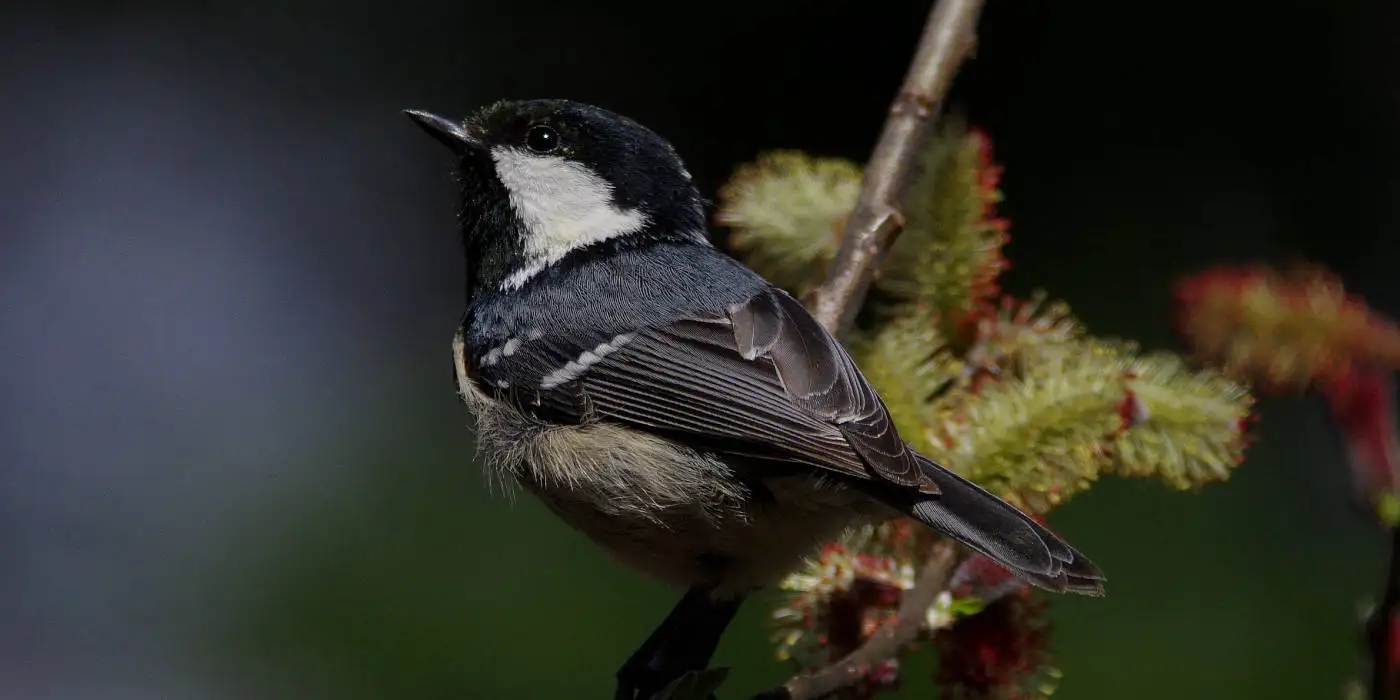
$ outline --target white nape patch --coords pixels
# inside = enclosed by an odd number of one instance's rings
[[[619,334],[606,343],[601,343],[590,351],[585,351],[575,360],[570,361],[563,367],[552,372],[544,377],[541,382],[540,389],[548,390],[577,379],[591,366],[622,347],[635,338],[633,333]]]
[[[640,211],[619,209],[612,203],[612,185],[582,164],[558,156],[534,154],[517,148],[500,146],[491,151],[498,178],[507,189],[512,207],[525,225],[527,237],[524,242],[525,266],[503,281],[502,290],[515,289],[574,249],[638,231],[647,223],[647,216]]]
[[[511,337],[507,340],[502,348],[501,353],[503,356],[508,357],[512,356],[517,350],[520,344],[519,339]]]

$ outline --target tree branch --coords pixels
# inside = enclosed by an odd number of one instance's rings
[[[984,0],[938,0],[930,14],[913,59],[865,171],[862,189],[854,210],[846,222],[840,246],[830,266],[824,284],[812,292],[807,304],[817,319],[837,336],[847,330],[859,309],[884,254],[905,222],[899,207],[928,126],[935,121],[958,67],[975,46],[975,27]]]
[[[1380,603],[1372,614],[1368,626],[1368,639],[1371,657],[1371,691],[1370,700],[1395,700],[1395,685],[1391,660],[1395,653],[1396,638],[1393,632],[1395,618],[1400,612],[1400,527],[1391,527],[1390,532],[1390,555],[1388,576]]]
[[[927,611],[934,603],[939,593],[943,591],[952,575],[956,560],[956,550],[950,542],[943,541],[935,544],[929,559],[912,588],[905,592],[895,619],[878,630],[858,648],[839,661],[817,670],[803,673],[791,678],[780,688],[759,696],[754,700],[816,700],[855,683],[876,663],[895,657],[902,647],[915,639],[922,628]]]
[[[839,336],[848,329],[863,301],[884,254],[905,223],[899,206],[930,123],[935,122],[956,71],[975,46],[975,28],[984,0],[937,0],[928,18],[915,54],[865,171],[861,193],[845,225],[840,246],[829,267],[824,283],[813,291],[806,303],[818,320],[832,333]],[[895,620],[887,624],[842,660],[822,668],[795,676],[779,688],[759,696],[754,700],[814,700],[856,683],[871,666],[893,657],[920,632],[927,611],[951,577],[956,558],[954,545],[945,541],[937,544],[914,586],[905,593]]]

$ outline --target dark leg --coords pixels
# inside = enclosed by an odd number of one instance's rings
[[[715,601],[705,589],[691,588],[658,627],[617,672],[618,685],[615,700],[648,700],[667,685],[689,671],[698,671],[706,668],[723,634],[742,602],[742,597]]]

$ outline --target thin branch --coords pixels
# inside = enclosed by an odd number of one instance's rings
[[[1395,617],[1400,613],[1400,527],[1392,527],[1390,531],[1391,537],[1389,569],[1381,601],[1369,620],[1368,639],[1371,657],[1371,700],[1395,700],[1395,686],[1391,660],[1395,652],[1396,639],[1393,633]]]
[[[836,335],[848,329],[862,303],[884,254],[905,222],[899,207],[928,126],[935,121],[959,66],[975,46],[975,27],[984,0],[938,0],[931,12],[912,61],[866,169],[859,199],[845,226],[841,244],[829,268],[824,284],[812,292],[808,304],[817,319]]]
[[[816,700],[856,683],[873,665],[896,656],[902,647],[915,639],[922,628],[927,612],[951,578],[956,563],[956,549],[950,542],[942,541],[935,545],[929,559],[912,588],[905,593],[894,620],[884,625],[858,648],[839,661],[819,669],[797,675],[788,681],[780,688],[755,698],[755,700]]]
[[[887,248],[905,224],[899,206],[929,126],[936,120],[955,73],[975,46],[975,27],[984,0],[938,0],[930,13],[911,64],[865,170],[861,193],[844,229],[841,244],[830,266],[824,284],[813,291],[807,303],[816,318],[833,334],[839,335],[848,329],[862,303]],[[927,611],[950,580],[956,559],[955,548],[948,542],[938,543],[912,589],[906,592],[894,621],[882,627],[861,646],[836,663],[794,677],[778,689],[759,696],[754,700],[816,700],[855,683],[875,664],[893,657],[919,634]]]

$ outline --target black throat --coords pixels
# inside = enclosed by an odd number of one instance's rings
[[[526,230],[508,204],[509,192],[492,174],[488,155],[466,155],[457,171],[461,202],[458,218],[461,229],[466,265],[466,291],[469,299],[475,297],[480,289],[496,289],[516,269],[523,263]]]

